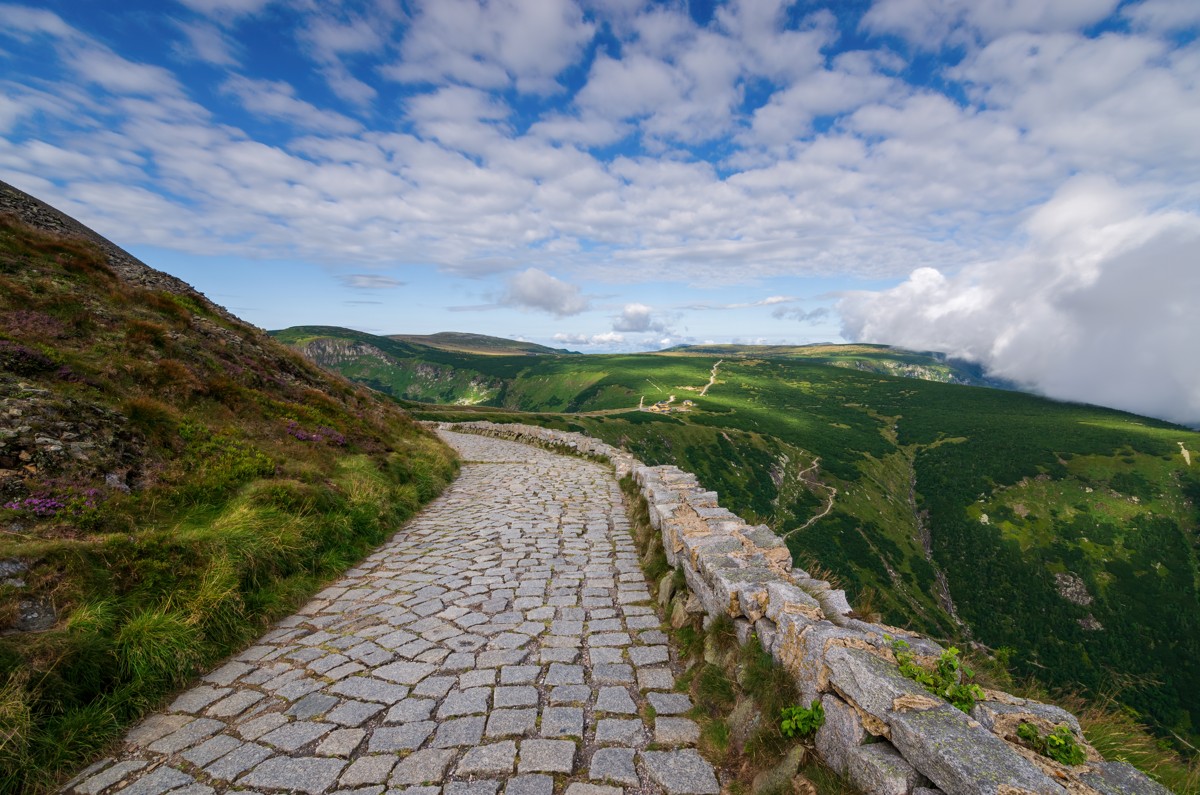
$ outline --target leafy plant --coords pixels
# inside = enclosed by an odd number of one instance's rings
[[[900,671],[904,675],[925,687],[928,691],[945,699],[961,711],[969,713],[977,701],[985,697],[981,686],[961,681],[974,677],[974,671],[962,665],[959,648],[953,647],[944,650],[932,670],[918,663],[907,642],[901,639],[893,639],[892,644]]]
[[[784,736],[805,738],[813,735],[825,722],[825,713],[823,707],[819,700],[814,700],[808,708],[797,705],[785,707],[781,710],[781,718],[780,729]]]
[[[1042,755],[1064,764],[1071,765],[1083,764],[1087,759],[1083,750],[1078,744],[1072,731],[1066,724],[1059,724],[1050,734],[1042,735],[1036,726],[1030,723],[1021,723],[1018,728],[1017,734],[1020,739],[1026,742],[1028,746]]]

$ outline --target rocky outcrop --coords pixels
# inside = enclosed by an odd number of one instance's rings
[[[332,369],[340,365],[355,361],[363,357],[375,358],[384,363],[395,364],[395,360],[378,348],[370,344],[352,340],[324,337],[306,342],[299,350],[306,358],[323,367]]]
[[[937,643],[896,628],[864,621],[852,611],[843,592],[793,566],[789,550],[767,526],[751,526],[718,504],[718,495],[701,487],[695,476],[671,466],[648,467],[624,451],[583,435],[527,426],[478,422],[455,425],[457,429],[566,449],[610,460],[618,476],[633,475],[648,505],[651,524],[660,532],[669,563],[683,572],[688,588],[709,617],[731,617],[740,637],[756,641],[791,673],[805,703],[820,698],[828,717],[816,737],[817,751],[829,765],[871,795],[1020,795],[1106,795],[1117,792],[1162,795],[1168,791],[1124,762],[1104,762],[1086,742],[1073,715],[1052,706],[989,691],[968,715],[901,674],[895,661],[893,640],[902,638],[918,661],[935,659],[944,651]],[[1016,727],[1029,722],[1043,731],[1066,725],[1089,756],[1087,763],[1070,767],[1040,756],[1017,741]]]

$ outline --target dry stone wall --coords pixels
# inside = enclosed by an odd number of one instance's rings
[[[718,493],[704,489],[693,475],[672,466],[646,466],[627,452],[587,436],[524,425],[478,422],[453,425],[460,430],[561,448],[609,460],[619,476],[632,475],[648,505],[651,522],[660,533],[669,563],[679,568],[709,617],[728,616],[734,621],[740,642],[757,642],[793,675],[805,705],[819,699],[827,717],[814,742],[823,761],[871,795],[1019,795],[1115,795],[1119,793],[1164,794],[1168,791],[1126,763],[1106,761],[1085,742],[1076,717],[1057,707],[990,690],[968,715],[899,672],[892,640],[903,639],[919,662],[933,663],[944,651],[937,643],[897,628],[862,620],[852,610],[844,592],[792,565],[787,545],[765,525],[752,526],[718,504]],[[1020,723],[1032,723],[1045,733],[1065,723],[1088,755],[1087,763],[1069,767],[1037,754],[1016,741]]]

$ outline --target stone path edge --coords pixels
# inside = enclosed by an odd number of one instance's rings
[[[898,673],[892,648],[894,639],[903,639],[920,660],[933,661],[944,651],[938,643],[902,629],[863,621],[854,614],[844,592],[794,566],[787,545],[766,525],[752,526],[718,504],[718,493],[704,489],[694,475],[673,466],[648,466],[624,450],[585,435],[520,424],[470,423],[431,423],[441,428],[524,442],[609,462],[618,477],[632,476],[648,506],[651,524],[660,533],[669,564],[683,570],[689,590],[699,598],[709,618],[724,615],[733,619],[740,643],[756,637],[764,650],[793,675],[805,705],[819,699],[828,718],[815,737],[818,754],[832,768],[870,795],[1015,795],[1022,792],[1055,795],[1115,795],[1119,793],[1170,795],[1168,790],[1125,762],[1106,761],[1084,739],[1077,717],[1059,707],[989,690],[968,716]],[[1060,725],[1068,726],[1089,757],[1084,765],[1067,766],[1036,754],[1017,741],[1016,728],[1026,721],[1047,732]]]

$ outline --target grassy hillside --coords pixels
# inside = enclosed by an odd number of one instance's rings
[[[439,364],[495,383],[486,407],[425,407],[417,416],[442,419],[514,419],[586,432],[631,450],[649,463],[674,463],[697,474],[735,512],[770,523],[787,540],[798,562],[830,568],[864,608],[939,637],[984,644],[1022,675],[1033,675],[1048,686],[1111,693],[1164,733],[1195,743],[1200,716],[1200,531],[1200,433],[1098,407],[1059,403],[1022,393],[893,376],[828,360],[899,356],[903,353],[873,346],[767,350],[759,357],[721,347],[710,352],[572,357],[459,357]],[[659,415],[636,409],[671,397],[695,403],[689,411]],[[714,384],[702,397],[716,361],[721,361]]]
[[[572,354],[570,350],[553,348],[529,342],[513,340],[478,334],[455,332],[440,332],[430,335],[388,335],[389,339],[450,351],[488,355],[525,355]]]
[[[109,744],[129,724],[202,669],[255,638],[270,621],[292,611],[325,582],[358,560],[449,481],[456,466],[451,452],[390,401],[331,375],[215,306],[185,285],[140,263],[40,203],[0,184],[0,281],[0,639],[0,793],[45,790]]]

